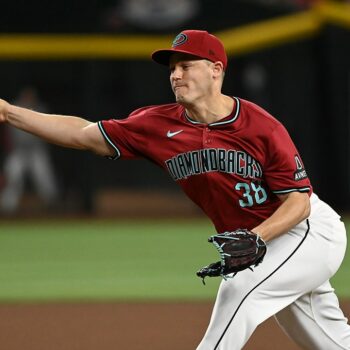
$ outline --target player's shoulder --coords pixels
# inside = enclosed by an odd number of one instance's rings
[[[265,109],[258,105],[253,102],[240,98],[241,108],[241,113],[243,113],[244,114],[246,118],[252,119],[255,123],[259,124],[263,124],[266,126],[264,127],[269,127],[273,129],[282,124],[279,120],[278,120],[267,111]]]
[[[177,115],[178,113],[182,113],[183,109],[179,104],[175,103],[168,103],[170,104],[151,105],[142,107],[135,110],[128,116],[133,117],[138,116],[145,117],[149,117],[163,115],[168,116]]]

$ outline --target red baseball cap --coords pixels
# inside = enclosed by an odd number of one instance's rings
[[[226,70],[227,64],[227,56],[222,42],[216,37],[206,31],[196,30],[185,30],[178,34],[173,41],[171,49],[163,49],[155,51],[151,56],[154,61],[160,64],[169,65],[170,56],[177,52],[189,54],[205,59],[207,59],[213,62],[222,61],[224,70]]]

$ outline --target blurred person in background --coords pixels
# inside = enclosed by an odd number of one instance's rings
[[[31,134],[8,125],[5,131],[8,151],[4,158],[3,171],[4,182],[2,190],[0,194],[0,208],[3,213],[8,214],[16,213],[19,209],[21,199],[27,190],[26,186],[29,180],[35,191],[48,209],[54,207],[56,201],[58,196],[58,186],[56,180],[52,163],[50,157],[48,146],[43,140]],[[36,89],[30,85],[22,89],[14,102],[17,105],[30,109],[46,112],[47,108],[40,99]]]

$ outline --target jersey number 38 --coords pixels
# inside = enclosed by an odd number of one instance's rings
[[[267,197],[267,194],[265,190],[260,184],[258,185],[252,182],[250,184],[241,182],[236,184],[235,189],[236,190],[241,192],[244,199],[239,199],[239,203],[241,207],[251,207],[255,204],[261,204],[266,201]]]

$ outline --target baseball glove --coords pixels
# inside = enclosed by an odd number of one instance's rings
[[[262,238],[247,229],[238,229],[232,232],[227,232],[211,236],[208,241],[214,244],[220,255],[221,260],[217,262],[208,265],[202,268],[197,272],[197,276],[202,278],[204,284],[205,277],[211,277],[222,276],[225,280],[231,273],[235,274],[238,272],[248,268],[252,270],[252,266],[256,266],[262,262],[267,250],[266,245]]]

